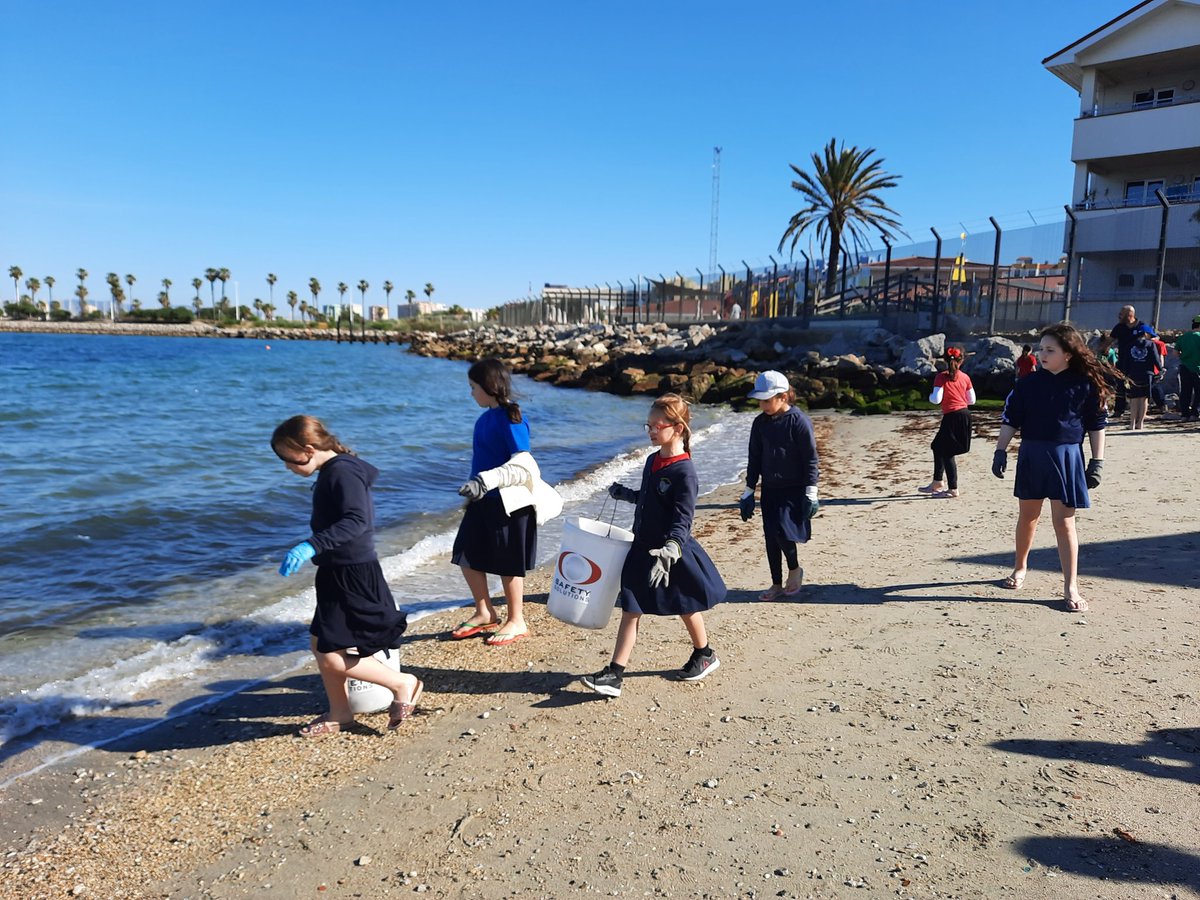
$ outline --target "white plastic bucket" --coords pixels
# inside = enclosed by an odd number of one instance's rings
[[[352,678],[347,678],[347,687],[350,709],[354,715],[377,712],[388,708],[394,699],[390,690],[382,686]],[[400,672],[399,650],[394,649],[389,651],[378,651],[373,658],[397,672]]]
[[[548,598],[548,612],[561,621],[583,628],[602,629],[608,624],[620,587],[621,571],[633,540],[633,533],[621,527],[583,517],[569,517],[564,523],[561,548],[554,565],[552,583]]]

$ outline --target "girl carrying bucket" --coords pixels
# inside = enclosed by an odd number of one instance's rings
[[[972,425],[968,408],[977,401],[971,378],[959,369],[964,361],[962,351],[954,346],[946,349],[944,356],[946,370],[935,375],[929,402],[940,405],[942,413],[938,431],[931,444],[934,462],[933,480],[917,490],[935,497],[953,499],[959,496],[956,457],[970,451]]]
[[[665,394],[653,403],[645,427],[651,443],[659,449],[646,460],[639,491],[614,483],[608,493],[615,499],[636,503],[633,527],[634,539],[621,571],[621,590],[616,602],[623,612],[611,662],[599,672],[581,678],[586,686],[605,696],[618,697],[621,693],[623,674],[635,644],[641,615],[679,615],[687,630],[694,649],[677,676],[684,681],[699,681],[718,668],[721,662],[710,647],[702,613],[726,598],[726,587],[710,558],[691,534],[699,483],[690,456],[690,415],[687,403],[676,394]]]
[[[393,694],[387,727],[394,730],[412,715],[424,686],[413,674],[401,673],[372,657],[378,651],[393,652],[406,626],[406,615],[397,609],[375,553],[373,528],[374,508],[370,490],[379,473],[375,467],[358,458],[314,417],[298,414],[279,425],[271,436],[271,448],[290,471],[305,478],[318,474],[312,493],[311,536],[288,551],[280,567],[280,575],[291,576],[311,559],[318,567],[315,582],[317,605],[310,627],[311,645],[328,699],[329,710],[299,730],[300,736],[315,737],[337,733],[354,722],[346,685],[348,677],[382,686]]]
[[[458,491],[469,501],[453,545],[452,562],[460,566],[475,603],[475,613],[452,630],[448,637],[458,640],[489,632],[485,644],[502,647],[529,636],[523,613],[523,589],[525,573],[536,566],[537,516],[531,493],[528,506],[507,510],[501,488],[516,487],[530,479],[530,471],[511,463],[514,456],[530,451],[530,431],[518,404],[512,400],[511,376],[502,361],[488,357],[473,364],[467,372],[472,399],[483,409],[474,426],[471,477]],[[500,575],[508,615],[502,625],[490,597],[487,574]]]
[[[819,508],[817,493],[819,459],[811,419],[792,404],[794,393],[785,375],[773,370],[760,373],[749,397],[758,400],[762,413],[753,421],[749,441],[746,488],[739,503],[742,519],[747,522],[754,513],[754,491],[761,478],[761,508],[768,563],[772,580],[771,586],[759,596],[759,600],[770,601],[800,593],[803,581],[803,570],[799,564],[796,543],[806,543],[811,538],[811,522]],[[781,557],[786,559],[789,572],[786,583],[783,579]]]

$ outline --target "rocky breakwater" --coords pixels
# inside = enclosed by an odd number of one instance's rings
[[[413,332],[409,349],[423,356],[467,360],[496,356],[518,373],[558,385],[627,395],[675,392],[699,403],[744,402],[758,372],[773,368],[786,373],[801,404],[809,408],[847,408],[873,414],[921,407],[928,396],[932,377],[948,342],[944,334],[936,334],[912,341],[881,328],[831,330],[810,329],[773,321],[673,327],[662,323],[634,325],[542,326],[483,328],[447,334]],[[952,342],[966,354],[964,369],[971,375],[980,396],[1005,396],[1010,388],[1020,347],[1002,336]]]

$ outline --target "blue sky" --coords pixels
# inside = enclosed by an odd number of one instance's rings
[[[137,296],[151,301],[166,276],[178,302],[190,295],[189,281],[210,266],[231,268],[242,302],[267,296],[266,273],[277,273],[276,304],[316,275],[329,299],[337,282],[371,282],[370,301],[390,279],[398,295],[432,281],[437,301],[487,307],[524,295],[544,283],[595,284],[638,275],[708,268],[713,146],[722,146],[718,262],[766,264],[798,202],[788,163],[802,165],[832,137],[877,150],[901,181],[888,199],[916,241],[936,225],[947,234],[986,229],[989,214],[1014,227],[1062,208],[1071,188],[1070,137],[1079,99],[1039,61],[1131,6],[1131,0],[1065,0],[995,4],[849,0],[843,3],[668,2],[419,4],[396,2],[101,2],[0,0],[6,38],[0,57],[0,263],[68,286],[77,267],[88,268],[93,299],[101,294],[106,271],[137,275]]]

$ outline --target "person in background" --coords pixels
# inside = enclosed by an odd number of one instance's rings
[[[1152,410],[1155,414],[1160,415],[1165,412],[1166,406],[1165,378],[1166,372],[1166,361],[1168,353],[1168,345],[1159,336],[1152,326],[1146,325],[1149,330],[1150,339],[1158,351],[1161,362],[1153,374],[1150,390],[1150,399]]]
[[[676,394],[665,394],[653,402],[645,426],[651,444],[658,448],[645,462],[640,489],[635,490],[614,482],[608,494],[615,499],[636,503],[633,526],[634,539],[622,569],[620,591],[617,602],[622,614],[611,662],[598,672],[581,678],[584,684],[597,693],[615,698],[621,695],[623,676],[637,638],[642,615],[680,616],[694,648],[676,677],[691,682],[702,680],[718,668],[721,662],[709,644],[703,613],[725,599],[728,590],[714,564],[691,533],[699,482],[690,455],[690,413],[687,403]]]
[[[1145,421],[1150,400],[1153,380],[1164,364],[1156,345],[1151,338],[1153,331],[1147,324],[1139,323],[1134,329],[1135,340],[1128,352],[1128,360],[1124,371],[1128,381],[1126,392],[1128,398],[1131,418],[1131,430],[1139,431],[1144,429]]]
[[[1174,345],[1180,359],[1179,373],[1180,381],[1178,412],[1181,418],[1186,421],[1197,421],[1200,417],[1200,314],[1192,318],[1191,330],[1180,334]]]
[[[937,434],[931,443],[934,462],[933,478],[930,484],[917,489],[934,497],[952,499],[959,496],[956,457],[970,451],[972,426],[968,408],[977,401],[971,378],[960,370],[963,360],[962,351],[954,346],[946,349],[944,356],[946,370],[935,375],[929,402],[941,405],[942,415]]]
[[[1037,368],[1037,360],[1030,345],[1026,344],[1022,348],[1022,352],[1015,362],[1015,376],[1016,380],[1025,377]]]
[[[1102,367],[1075,328],[1062,323],[1043,330],[1039,346],[1040,369],[1018,382],[1006,400],[992,463],[992,475],[1002,479],[1007,468],[1007,448],[1018,430],[1023,435],[1018,452],[1014,494],[1019,500],[1019,513],[1015,534],[1015,562],[1011,573],[1002,584],[1013,591],[1021,588],[1026,578],[1029,555],[1045,500],[1049,499],[1059,558],[1063,576],[1063,595],[1068,611],[1085,611],[1089,606],[1077,589],[1078,543],[1075,522],[1075,509],[1090,507],[1089,490],[1100,486],[1105,446],[1106,402],[1110,389]],[[1086,433],[1092,456],[1085,469],[1081,444]]]
[[[799,564],[796,543],[806,543],[811,537],[812,520],[819,508],[818,483],[819,460],[811,419],[794,405],[794,392],[784,374],[771,370],[759,374],[749,397],[758,401],[761,413],[752,424],[749,440],[746,488],[739,502],[742,519],[748,522],[755,508],[754,492],[761,478],[761,511],[768,564],[772,581],[771,586],[759,596],[760,600],[771,601],[783,596],[794,596],[801,591],[804,573]],[[783,580],[781,557],[788,563],[788,578]]]
[[[1105,351],[1115,344],[1117,351],[1115,366],[1121,374],[1127,374],[1126,367],[1129,361],[1128,352],[1135,340],[1133,328],[1140,323],[1136,316],[1135,308],[1131,305],[1126,305],[1120,308],[1118,321],[1111,330],[1101,349]],[[1124,380],[1118,378],[1113,416],[1118,417],[1124,415],[1127,405]]]
[[[334,734],[354,723],[347,690],[348,677],[379,685],[393,693],[387,728],[396,729],[413,714],[424,684],[412,674],[402,673],[372,657],[378,651],[394,652],[407,624],[406,615],[397,609],[374,549],[374,506],[370,492],[379,470],[354,455],[315,417],[297,415],[280,424],[271,435],[271,448],[290,471],[304,478],[318,475],[312,493],[311,537],[291,548],[279,569],[281,575],[292,576],[310,559],[318,566],[315,580],[316,608],[310,627],[311,645],[328,699],[329,710],[299,730],[300,737],[316,737]]]

